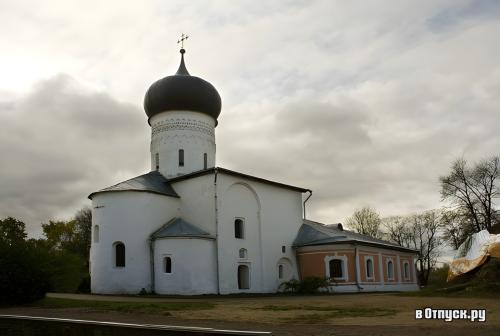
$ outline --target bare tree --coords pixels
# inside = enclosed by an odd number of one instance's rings
[[[419,251],[419,257],[417,260],[417,268],[419,272],[419,280],[420,284],[425,285],[428,283],[430,272],[435,265],[439,254],[438,248],[441,242],[438,231],[439,231],[440,224],[439,217],[436,211],[429,211],[412,216],[412,223],[411,227],[412,231],[412,244],[415,249]]]
[[[382,220],[383,225],[382,225],[385,231],[385,238],[400,245],[400,246],[409,247],[412,240],[412,232],[408,224],[408,218],[403,216],[393,216],[391,217],[387,217]]]
[[[346,223],[348,227],[357,232],[363,234],[371,236],[377,238],[381,237],[380,227],[381,221],[379,214],[373,209],[369,207],[364,207],[355,211],[351,217],[347,219]]]
[[[496,156],[481,161],[473,167],[469,167],[466,160],[462,158],[457,160],[452,164],[452,168],[449,175],[440,177],[441,191],[442,200],[449,202],[455,215],[446,219],[454,219],[451,221],[445,221],[443,226],[448,227],[447,241],[452,245],[460,245],[471,232],[478,232],[484,229],[491,231],[492,227],[498,223],[498,213],[495,207],[495,201],[500,195],[500,187],[498,183],[500,179],[500,157]]]
[[[463,241],[473,233],[473,226],[468,216],[456,210],[454,211],[445,210],[441,212],[440,222],[442,230],[442,236],[445,241],[455,250],[459,248]]]
[[[388,239],[402,246],[414,249],[418,251],[418,258],[416,264],[418,272],[419,283],[425,286],[428,282],[430,272],[435,265],[439,254],[439,246],[441,242],[439,235],[440,222],[439,213],[436,211],[427,211],[422,213],[406,216],[390,217],[384,220],[384,227],[387,232],[386,235]]]

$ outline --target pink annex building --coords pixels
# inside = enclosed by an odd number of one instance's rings
[[[343,229],[342,224],[326,225],[305,219],[294,243],[300,275],[302,279],[306,277],[325,277],[330,279],[331,290],[338,292],[373,291],[405,291],[418,289],[414,259],[416,255],[416,251],[382,240]]]

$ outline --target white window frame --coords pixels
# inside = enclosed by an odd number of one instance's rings
[[[366,277],[367,280],[374,280],[375,278],[375,267],[374,260],[373,256],[365,256],[364,259],[364,265]],[[371,272],[372,270],[372,276],[368,276],[368,269],[367,264],[368,266],[368,260],[371,260],[372,267]]]
[[[240,248],[238,251],[238,255],[239,259],[248,259],[248,250],[245,248]],[[244,255],[242,258],[241,253],[243,249],[244,253]]]
[[[164,254],[166,255],[162,255],[162,273],[166,275],[171,275],[174,273],[173,270],[173,259],[172,255],[168,254]],[[166,272],[166,258],[170,258],[170,272]]]
[[[278,266],[278,279],[280,280],[282,280],[286,277],[284,276],[285,270],[285,265],[283,263],[279,263]],[[280,272],[280,268],[281,270],[281,275]]]
[[[326,256],[324,260],[325,266],[325,273],[327,278],[330,278],[334,280],[347,281],[347,256]],[[331,277],[329,264],[331,260],[341,260],[342,262],[342,277]]]
[[[245,224],[245,218],[241,217],[235,217],[233,221],[233,227],[234,233],[233,235],[235,239],[245,239],[246,235]],[[236,235],[236,226],[235,228],[236,222],[237,220],[241,220],[242,224],[241,229],[242,236],[241,238],[237,238]]]
[[[122,241],[116,241],[112,243],[112,264],[114,269],[118,270],[125,269],[127,265],[127,249],[125,243]],[[123,244],[125,253],[125,261],[124,259],[125,265],[123,266],[117,266],[117,259],[116,248],[118,244]]]
[[[386,265],[387,279],[390,280],[395,280],[395,263],[393,259],[391,258],[387,258],[386,261]],[[389,262],[392,262],[392,277],[389,276]]]
[[[403,279],[406,280],[410,280],[411,278],[411,274],[410,263],[407,261],[403,261]],[[405,265],[408,265],[408,272],[406,272],[406,268]]]
[[[94,225],[93,236],[93,242],[95,243],[99,243],[100,239],[100,229],[99,225],[95,224],[97,225]]]

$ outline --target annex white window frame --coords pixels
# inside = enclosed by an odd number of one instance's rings
[[[395,280],[395,264],[393,259],[391,258],[387,258],[386,261],[386,265],[387,279],[390,280]],[[392,266],[392,269],[389,268],[389,264],[393,265]],[[392,272],[389,271],[391,270]]]
[[[367,280],[374,280],[375,278],[375,267],[374,260],[373,256],[365,256],[364,258],[365,262],[364,264],[365,268],[365,272]],[[369,275],[369,270],[368,265],[369,265],[368,261],[370,261],[371,267],[371,275]]]
[[[411,275],[410,264],[408,261],[404,261],[403,264],[403,279],[405,280],[409,280],[411,279]]]
[[[325,268],[325,273],[326,277],[335,280],[343,281],[347,281],[348,280],[347,269],[347,256],[328,256],[324,258]],[[341,263],[342,271],[342,277],[332,277],[330,273],[330,261],[332,261],[333,260],[339,260],[343,263]]]

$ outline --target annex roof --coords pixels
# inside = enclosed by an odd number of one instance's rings
[[[167,179],[160,173],[156,171],[154,171],[144,174],[114,185],[100,190],[96,192],[91,193],[88,197],[90,200],[96,193],[110,192],[129,191],[133,191],[148,192],[174,197],[179,197],[179,196],[172,187]]]
[[[196,237],[201,238],[216,239],[208,233],[194,225],[186,221],[181,218],[175,217],[162,226],[162,227],[150,235],[152,239],[155,239],[173,237]]]
[[[347,230],[344,230],[341,225],[337,224],[327,225],[321,223],[308,220],[303,220],[303,223],[293,244],[296,247],[333,244],[353,243],[357,243],[361,245],[375,246],[398,250],[406,252],[416,252],[415,250],[403,247],[394,243],[372,237]]]
[[[196,177],[209,174],[214,174],[215,172],[239,177],[249,179],[258,182],[272,185],[301,192],[309,192],[312,190],[308,189],[299,187],[278,182],[254,176],[238,172],[224,168],[220,167],[214,167],[198,171],[169,179],[168,181],[172,183],[179,181],[185,180]]]

